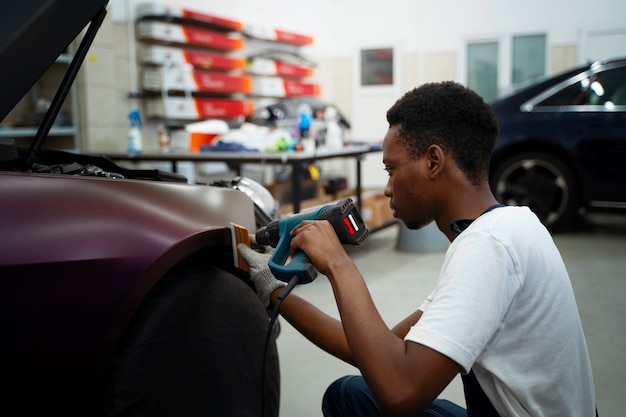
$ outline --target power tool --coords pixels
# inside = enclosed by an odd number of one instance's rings
[[[290,231],[304,220],[325,220],[329,221],[342,244],[360,245],[367,237],[369,232],[357,208],[351,198],[344,198],[335,203],[327,205],[300,213],[292,214],[271,222],[267,225],[257,230],[255,236],[257,243],[271,246],[276,248],[269,261],[269,267],[275,277],[283,282],[290,282],[295,275],[298,279],[298,283],[303,284],[311,282],[316,278],[317,272],[306,256],[302,251],[298,253],[288,262],[291,238]]]

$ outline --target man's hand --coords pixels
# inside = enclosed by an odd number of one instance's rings
[[[280,281],[275,278],[268,267],[268,263],[273,251],[272,250],[262,253],[256,251],[245,244],[241,243],[237,246],[238,251],[248,262],[250,266],[250,276],[255,286],[257,294],[265,307],[269,307],[271,294],[277,289],[288,285],[284,282]]]

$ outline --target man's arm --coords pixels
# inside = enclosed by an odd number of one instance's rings
[[[383,411],[391,415],[415,415],[429,405],[460,371],[459,365],[449,358],[425,346],[412,342],[406,342],[386,326],[375,306],[362,276],[343,248],[330,224],[323,221],[308,221],[302,223],[292,231],[291,251],[304,250],[317,269],[328,277],[332,285],[345,335],[345,339],[352,357],[352,361],[360,370]],[[394,328],[397,332],[405,335],[411,325],[409,317]],[[421,317],[421,313],[416,311],[410,319]]]
[[[323,312],[302,298],[292,293],[282,301],[280,308],[280,315],[304,336],[313,343],[330,354],[348,363],[354,365],[351,352],[346,339],[341,322]],[[275,305],[282,289],[272,292],[270,306]]]
[[[400,338],[404,339],[410,328],[418,322],[422,315],[422,310],[416,310],[416,311],[403,320],[395,326],[391,330],[394,334]]]
[[[280,307],[280,315],[310,341],[328,353],[354,366],[352,354],[345,335],[342,323],[338,320],[328,315],[301,297],[292,293],[283,300]],[[411,327],[419,320],[422,312],[418,310],[396,325],[391,331],[399,338],[403,338]],[[283,289],[279,288],[272,293],[270,306],[274,306]]]

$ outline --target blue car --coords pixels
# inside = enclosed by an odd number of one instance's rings
[[[491,159],[490,182],[495,195],[503,204],[529,206],[551,231],[570,230],[581,210],[626,210],[626,58],[592,62],[544,80],[490,103],[500,124],[500,133]]]

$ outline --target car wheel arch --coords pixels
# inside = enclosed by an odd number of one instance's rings
[[[545,154],[557,159],[562,163],[566,165],[573,175],[579,191],[578,196],[579,198],[577,203],[582,206],[586,200],[582,185],[583,181],[580,171],[572,160],[571,152],[564,148],[559,146],[554,146],[543,141],[539,140],[527,140],[517,145],[513,145],[494,150],[490,161],[489,170],[489,174],[490,184],[496,170],[504,162],[517,154],[526,153],[540,153]]]
[[[157,411],[164,415],[199,415],[216,410],[221,415],[247,414],[260,408],[261,402],[256,388],[261,385],[262,343],[266,336],[267,313],[253,290],[228,271],[212,264],[199,252],[180,261],[155,283],[136,310],[110,356],[97,387],[92,410],[94,416],[116,415],[134,409],[134,415],[153,415]],[[277,415],[280,382],[275,334],[269,350],[267,379],[268,387],[267,415]],[[172,394],[168,388],[177,388],[192,380],[184,375],[194,373],[192,390],[176,390]],[[245,319],[240,322],[241,335],[233,331],[233,325],[243,315],[254,320]],[[178,348],[186,349],[182,358],[169,362],[180,352]],[[248,347],[244,355],[237,355],[254,340],[254,348]],[[234,385],[232,375],[236,375],[240,385]],[[208,350],[192,348],[204,345]],[[178,382],[172,386],[171,377]],[[155,375],[168,376],[153,379]],[[222,378],[231,382],[222,384]],[[202,334],[195,332],[202,329]],[[170,360],[153,360],[157,358]]]

